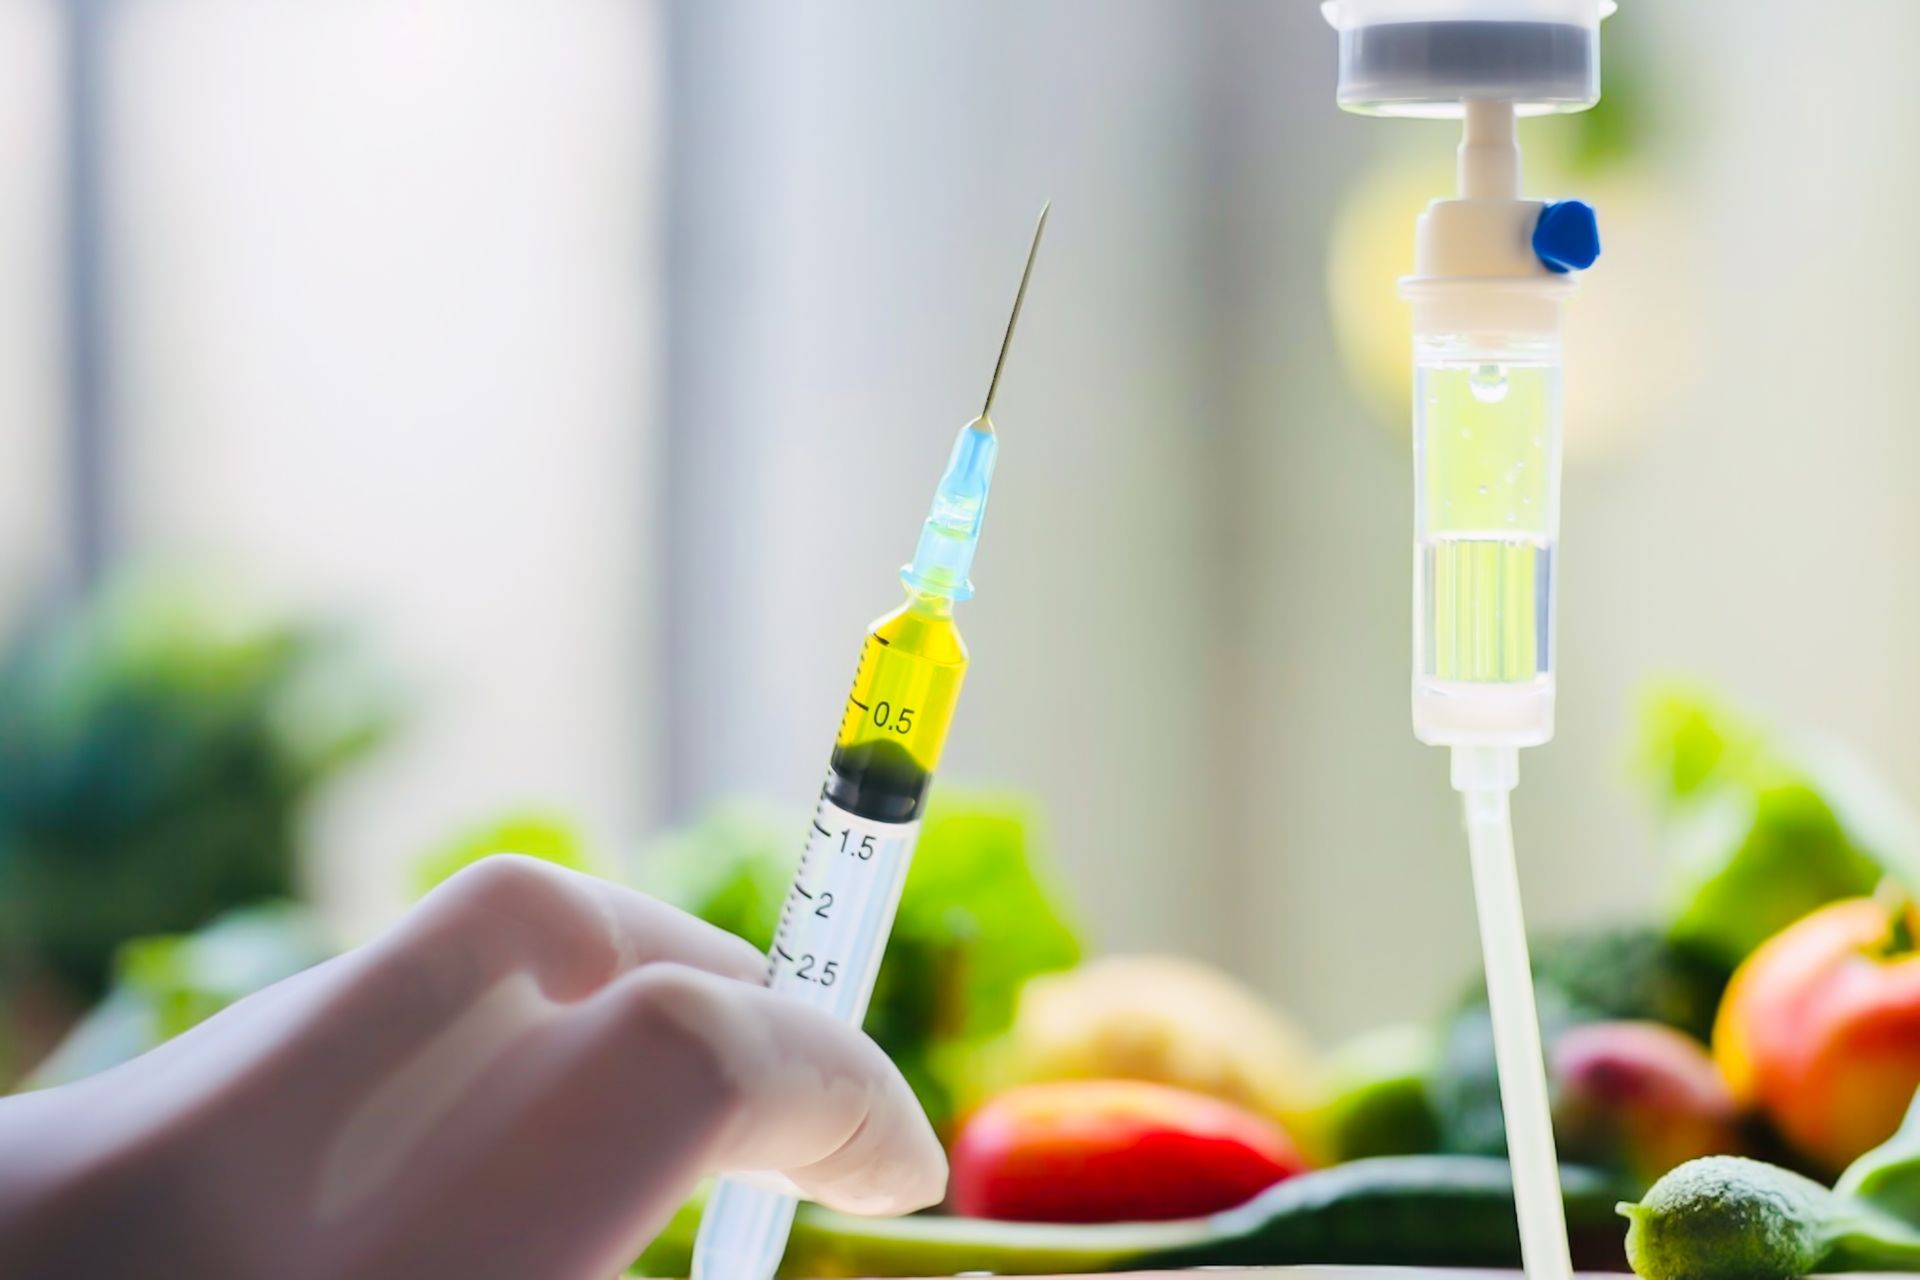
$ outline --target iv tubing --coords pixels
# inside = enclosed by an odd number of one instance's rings
[[[1452,754],[1453,786],[1462,793],[1509,1154],[1515,1192],[1524,1271],[1529,1280],[1572,1280],[1551,1115],[1515,861],[1509,799],[1518,777],[1518,753],[1512,748],[1455,747]]]

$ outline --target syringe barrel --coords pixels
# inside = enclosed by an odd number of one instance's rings
[[[768,984],[773,991],[851,1025],[863,1022],[909,871],[931,778],[939,762],[969,658],[953,618],[952,581],[929,589],[911,587],[905,604],[874,622],[863,645],[801,859],[769,953]],[[794,1210],[793,1190],[781,1177],[761,1171],[719,1180],[703,1217],[693,1256],[695,1280],[770,1280],[783,1253]],[[966,481],[991,465],[990,451],[983,457],[967,429],[948,476]],[[943,495],[963,486],[943,484]],[[969,527],[977,534],[977,511]]]
[[[1415,572],[1413,714],[1416,736],[1429,744],[1520,747],[1545,743],[1554,733],[1554,626],[1561,459],[1561,365],[1558,326],[1530,331],[1420,334],[1415,343]]]
[[[835,778],[831,772],[810,821],[806,847],[769,953],[768,986],[778,994],[855,1027],[863,1021],[879,971],[919,833],[919,821],[886,822],[846,810],[829,798]],[[771,1280],[785,1248],[798,1192],[777,1172],[755,1171],[719,1180],[707,1204],[694,1247],[695,1280]]]

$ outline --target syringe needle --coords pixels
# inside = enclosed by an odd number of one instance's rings
[[[989,418],[1010,346],[1021,312],[1037,254],[1046,225],[1051,205],[1050,199],[1044,205],[1039,215],[1007,326],[993,372],[980,419],[986,422]]]

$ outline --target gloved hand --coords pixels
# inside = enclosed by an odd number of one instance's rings
[[[728,1170],[779,1170],[824,1204],[861,1213],[904,1213],[940,1199],[947,1169],[937,1140],[900,1074],[866,1036],[763,989],[764,958],[739,940],[633,891],[528,859],[499,856],[462,871],[371,944],[265,990],[135,1061],[73,1085],[0,1101],[0,1275],[118,1280],[152,1276],[476,1280],[485,1277],[608,1278],[636,1257],[700,1176]]]

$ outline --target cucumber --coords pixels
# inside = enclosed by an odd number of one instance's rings
[[[1687,1162],[1661,1177],[1638,1204],[1622,1204],[1619,1211],[1631,1221],[1626,1248],[1636,1273],[1651,1280],[1782,1280],[1819,1271],[1891,1271],[1920,1274],[1920,1097],[1918,1093],[1899,1129],[1886,1142],[1855,1160],[1831,1190],[1797,1173],[1758,1161],[1736,1157],[1708,1157]]]
[[[1134,1260],[1135,1269],[1223,1266],[1253,1267],[1306,1264],[1391,1265],[1506,1268],[1520,1264],[1520,1247],[1510,1171],[1504,1158],[1459,1156],[1407,1156],[1356,1161],[1282,1182],[1247,1204],[1211,1218],[1206,1238]],[[1623,1269],[1624,1237],[1614,1207],[1622,1182],[1612,1175],[1577,1166],[1562,1166],[1562,1190],[1575,1264],[1585,1269]]]
[[[1635,1273],[1650,1280],[1787,1280],[1819,1271],[1896,1271],[1911,1276],[1920,1266],[1920,1231],[1865,1200],[1831,1190],[1799,1174],[1758,1161],[1736,1157],[1707,1157],[1685,1163],[1661,1178],[1638,1204],[1623,1204],[1619,1210],[1632,1221],[1626,1245]]]
[[[1290,1178],[1236,1209],[1202,1219],[1157,1223],[1051,1225],[926,1216],[868,1220],[805,1205],[797,1216],[780,1274],[795,1277],[906,1277],[988,1271],[1003,1275],[1039,1275],[1200,1267],[1316,1264],[1514,1267],[1521,1261],[1511,1181],[1505,1160],[1490,1157],[1412,1156],[1362,1160]],[[1613,1176],[1569,1165],[1561,1173],[1576,1264],[1593,1269],[1623,1269],[1625,1225],[1614,1211],[1625,1187]],[[697,1210],[684,1212],[641,1261],[646,1275],[686,1276]]]
[[[952,1275],[961,1272],[989,1272],[1004,1276],[1047,1275],[1136,1270],[1140,1258],[1174,1253],[1205,1238],[1207,1220],[1085,1225],[1061,1225],[925,1216],[891,1219],[863,1219],[807,1207],[798,1217],[778,1275],[796,1280],[830,1280],[842,1277],[915,1277]]]

